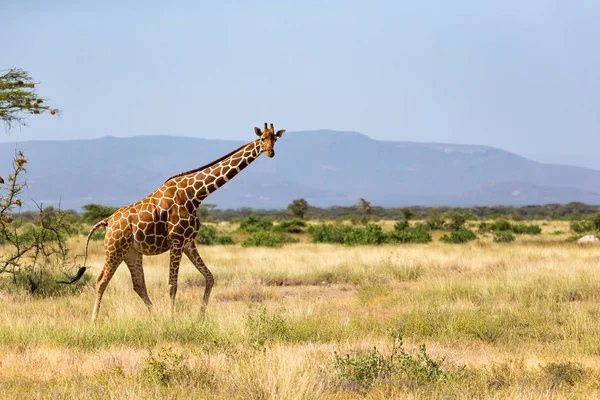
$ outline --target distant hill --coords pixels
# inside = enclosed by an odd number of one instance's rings
[[[206,200],[223,208],[285,208],[292,199],[303,197],[316,206],[346,205],[355,204],[361,196],[380,206],[429,205],[512,205],[578,201],[600,204],[600,171],[578,167],[538,163],[500,149],[482,146],[386,141],[376,141],[358,132],[320,131],[288,132],[276,145],[276,156],[272,159],[263,156]],[[246,141],[216,140],[169,136],[143,136],[128,138],[107,137],[90,140],[46,141],[29,141],[18,144],[30,161],[28,169],[28,196],[47,205],[54,205],[61,201],[63,208],[77,208],[91,202],[112,205],[123,205],[139,200],[150,193],[172,175],[207,163],[254,139],[251,129]],[[8,161],[14,153],[15,144],[0,143],[0,159]],[[10,164],[3,161],[0,165],[0,175],[7,176]]]

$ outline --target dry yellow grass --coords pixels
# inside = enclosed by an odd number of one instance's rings
[[[76,296],[40,299],[21,295],[0,294],[0,398],[299,398],[355,398],[480,397],[513,398],[598,397],[600,380],[600,308],[600,247],[580,247],[565,240],[568,225],[552,222],[542,226],[544,234],[538,237],[519,237],[515,243],[495,244],[489,236],[470,244],[391,245],[356,247],[301,243],[278,249],[244,248],[237,246],[202,247],[200,251],[217,279],[205,321],[199,317],[203,279],[187,259],[181,265],[176,317],[170,319],[168,301],[168,255],[145,258],[146,281],[156,310],[152,316],[132,289],[127,267],[121,266],[106,291],[98,325],[89,324],[94,294],[90,285]],[[375,347],[386,356],[392,350],[388,327],[403,332],[405,347],[413,356],[423,342],[432,358],[446,357],[443,367],[450,373],[447,379],[412,386],[394,375],[361,385],[341,378],[333,360],[334,352],[360,358]],[[94,277],[102,266],[101,242],[92,242],[89,263]],[[72,241],[73,253],[81,253],[84,242],[81,237]],[[168,376],[162,382],[160,368],[165,368]],[[181,363],[168,361],[181,355]]]

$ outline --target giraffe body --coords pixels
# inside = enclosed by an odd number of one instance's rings
[[[197,169],[173,176],[150,195],[138,202],[121,208],[112,215],[94,226],[90,232],[86,246],[86,256],[90,237],[99,226],[106,225],[106,234],[104,242],[105,264],[96,282],[96,300],[91,320],[96,321],[104,291],[119,265],[124,261],[130,271],[134,290],[151,310],[152,304],[146,289],[142,260],[143,255],[155,255],[170,251],[169,281],[169,292],[171,300],[171,309],[174,310],[179,267],[182,255],[185,254],[204,277],[206,282],[201,311],[205,311],[214,282],[213,276],[200,256],[194,242],[200,225],[196,211],[203,200],[210,194],[225,184],[264,152],[270,157],[274,157],[273,144],[285,131],[274,132],[273,124],[268,128],[266,122],[264,131],[254,128],[259,139],[249,143],[213,162]]]

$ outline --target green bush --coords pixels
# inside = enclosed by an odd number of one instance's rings
[[[311,235],[311,242],[316,243],[334,243],[343,244],[345,235],[349,232],[353,230],[354,228],[346,226],[336,226],[329,224],[321,224],[323,225],[310,226],[308,231]]]
[[[499,219],[492,223],[482,222],[479,224],[478,228],[480,232],[511,232],[517,234],[529,234],[533,235],[540,234],[542,230],[539,225],[519,224],[512,224],[508,221],[504,219]]]
[[[81,217],[83,221],[87,223],[94,224],[112,215],[116,211],[118,210],[118,207],[107,206],[98,204],[87,204],[82,206],[84,211]]]
[[[296,218],[288,221],[284,221],[277,225],[275,228],[276,231],[280,231],[288,233],[300,233],[304,232],[304,229],[307,225],[305,221]]]
[[[403,348],[403,337],[398,333],[391,333],[394,342],[390,356],[385,356],[375,347],[363,356],[341,356],[335,351],[333,359],[334,367],[340,380],[367,387],[379,379],[390,378],[404,386],[416,387],[450,379],[455,374],[443,368],[444,358],[437,360],[432,358],[427,352],[424,343],[419,348],[419,353],[415,356],[409,353]]]
[[[221,236],[217,235],[217,231],[216,227],[209,225],[200,225],[198,233],[196,239],[196,243],[203,245],[223,245],[236,244],[233,238],[229,236]]]
[[[405,219],[398,221],[394,226],[394,231],[403,231],[409,229],[410,227],[409,221],[406,219]]]
[[[232,245],[236,244],[236,242],[233,238],[233,237],[226,235],[218,235],[215,239],[213,244],[216,245]]]
[[[143,372],[144,376],[149,383],[157,383],[162,386],[168,387],[174,384],[179,384],[191,374],[191,370],[186,356],[172,352],[170,348],[161,348],[155,357],[150,351],[148,357],[144,360],[144,364]]]
[[[395,225],[394,230],[387,235],[387,243],[428,243],[432,241],[432,238],[424,224],[418,225],[414,227],[410,228],[405,228],[400,222]]]
[[[273,224],[269,219],[259,217],[255,215],[250,215],[241,221],[239,231],[243,233],[253,233],[263,231],[269,231],[273,229]]]
[[[510,231],[511,229],[511,223],[505,219],[498,219],[492,224],[491,225],[491,229],[495,231]]]
[[[355,228],[346,233],[344,237],[344,244],[352,246],[355,245],[370,245],[381,244],[386,242],[386,236],[383,232],[381,226],[374,224],[368,224],[363,228]]]
[[[284,319],[280,316],[276,314],[267,312],[267,309],[263,306],[254,306],[252,305],[246,318],[245,324],[248,329],[249,339],[253,347],[257,349],[264,349],[266,345],[273,341],[285,339],[289,336],[290,330]]]
[[[536,225],[518,224],[514,224],[511,228],[512,232],[516,234],[525,234],[536,235],[541,233],[542,231],[540,226]]]
[[[463,210],[453,210],[446,213],[446,217],[450,220],[447,224],[446,222],[446,227],[451,231],[457,231],[463,228],[466,222],[470,216],[468,212]]]
[[[295,243],[299,241],[299,240],[289,236],[287,234],[280,232],[263,231],[259,231],[254,233],[249,237],[242,242],[242,247],[281,247],[285,244],[290,243]]]
[[[334,352],[334,366],[337,372],[339,379],[343,381],[349,381],[361,385],[369,385],[378,378],[390,373],[393,365],[393,361],[382,355],[375,346],[372,351],[363,356],[352,357],[348,354],[344,357],[340,356],[337,352]]]
[[[494,242],[502,243],[513,242],[515,239],[515,237],[511,232],[507,231],[499,231],[494,234]]]
[[[584,233],[591,232],[594,230],[594,225],[589,221],[572,221],[570,224],[570,230],[574,232],[580,234]]]
[[[464,243],[474,240],[478,237],[474,232],[470,230],[465,228],[458,229],[460,230],[450,232],[450,234],[443,235],[440,239],[442,242],[455,244]]]
[[[90,240],[95,241],[102,241],[105,239],[106,231],[104,230],[98,230],[94,232],[90,238]],[[87,237],[87,232],[86,235]]]

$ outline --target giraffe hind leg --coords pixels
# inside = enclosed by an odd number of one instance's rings
[[[99,313],[100,305],[104,292],[108,284],[116,271],[122,260],[122,257],[119,257],[112,255],[107,256],[103,269],[97,279],[96,286],[96,298],[94,307],[92,315],[92,322],[95,322]]]
[[[142,254],[136,251],[132,247],[126,255],[124,260],[130,272],[134,290],[144,302],[151,313],[153,305],[148,295],[145,280],[143,265],[143,258]]]

